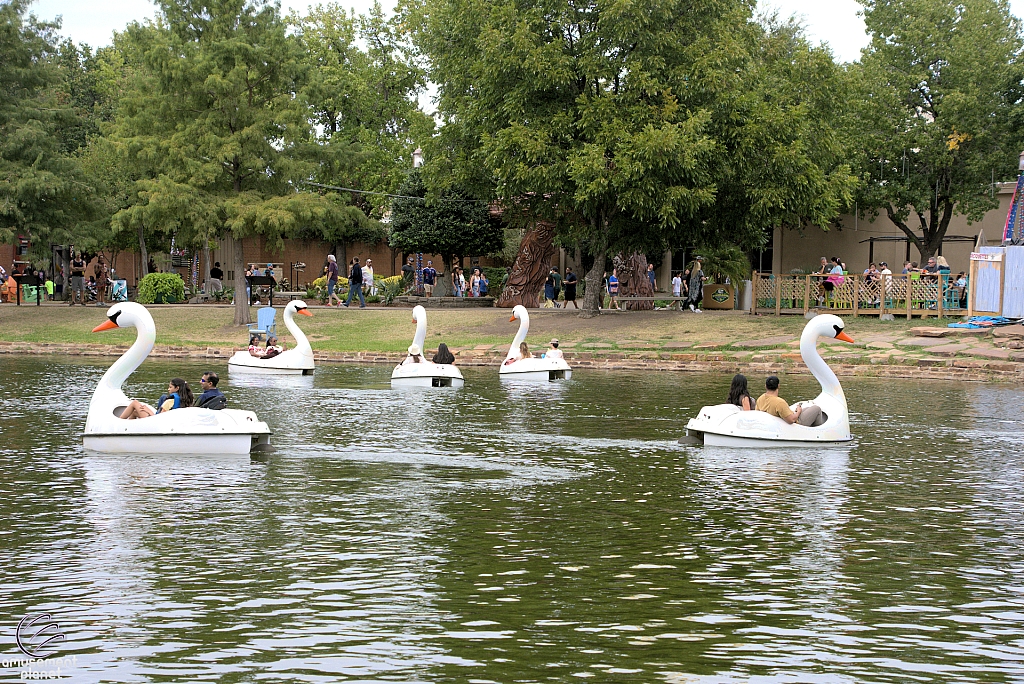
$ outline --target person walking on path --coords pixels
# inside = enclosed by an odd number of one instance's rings
[[[372,260],[368,258],[365,262],[365,264],[362,270],[363,274],[363,283],[364,289],[368,295],[376,295],[374,280],[374,273],[372,265]]]
[[[651,263],[649,263],[647,269],[647,277],[653,292],[657,290],[656,283],[656,275],[654,265]]]
[[[215,262],[214,267],[210,269],[210,292],[223,292],[223,282],[224,275],[223,271],[220,267],[220,262]]]
[[[362,269],[358,258],[353,258],[352,263],[349,280],[349,290],[347,300],[342,306],[349,307],[354,295],[357,294],[360,302],[360,308],[366,308],[365,300],[362,290],[363,277],[362,273]]]
[[[608,293],[610,298],[609,305],[609,309],[613,308],[620,309],[617,299],[618,298],[619,280],[617,276],[617,269],[613,268],[612,274],[608,279]]]
[[[682,289],[682,279],[677,271],[671,280],[672,288],[672,294],[674,298],[680,298]],[[677,307],[681,310],[682,306],[682,302],[677,300],[673,302],[673,306]]]
[[[327,306],[337,306],[341,305],[341,298],[336,294],[337,282],[338,284],[339,271],[335,255],[329,253],[328,258],[327,275]],[[334,300],[337,300],[337,304],[334,304]]]
[[[86,262],[79,253],[73,256],[71,263],[71,299],[69,305],[72,306],[76,303],[77,298],[84,307],[86,305],[85,284],[85,276]]]
[[[564,304],[566,309],[570,303],[578,310],[579,308],[576,302],[578,278],[571,267],[567,267],[564,282],[565,287]]]
[[[690,274],[688,288],[688,298],[687,300],[690,310],[696,313],[701,313],[700,305],[702,300],[703,283],[705,278],[702,268],[701,259],[696,259]]]
[[[562,288],[562,278],[557,269],[557,268],[552,267],[550,273],[554,283],[553,301],[556,308],[561,308],[558,301]]]
[[[94,267],[97,296],[97,306],[101,307],[105,305],[105,299],[106,289],[109,281],[107,268],[104,257],[100,254]]]
[[[550,271],[544,283],[544,297],[545,301],[543,307],[546,308],[552,308],[555,306],[554,297],[554,281],[552,273]]]

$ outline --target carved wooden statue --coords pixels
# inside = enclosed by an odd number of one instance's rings
[[[520,304],[528,308],[537,308],[539,304],[539,295],[550,271],[551,258],[554,252],[553,240],[554,232],[553,226],[538,222],[534,228],[526,232],[521,242],[519,250],[510,272],[508,280],[496,303],[498,307],[511,308]]]
[[[648,263],[645,254],[635,253],[628,257],[617,255],[612,261],[618,270],[619,288],[620,297],[636,296],[641,297],[653,297],[655,293],[647,274]],[[623,308],[627,310],[652,310],[654,306],[654,301],[636,301],[623,303]]]

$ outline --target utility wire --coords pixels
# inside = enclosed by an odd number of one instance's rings
[[[371,195],[378,195],[393,198],[416,200],[426,202],[427,198],[394,194],[376,191],[372,191],[362,190],[330,185],[307,181],[295,181],[296,183],[320,188]],[[444,198],[439,201],[450,202],[457,202],[480,203],[490,204],[489,200],[465,199],[456,199]]]

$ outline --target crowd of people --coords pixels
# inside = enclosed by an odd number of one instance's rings
[[[905,261],[900,275],[917,275],[922,282],[936,284],[943,278],[943,282],[956,291],[958,301],[962,309],[966,306],[968,281],[966,272],[961,271],[954,277],[948,261],[942,255],[930,257],[922,268],[917,261]],[[831,258],[821,257],[821,264],[819,269],[814,275],[819,277],[817,298],[819,305],[823,305],[833,291],[844,283],[849,272],[845,263],[840,257],[836,256]],[[893,272],[885,261],[869,263],[862,273],[863,281],[867,287],[869,305],[879,305],[882,294],[882,284],[886,293],[891,290]]]

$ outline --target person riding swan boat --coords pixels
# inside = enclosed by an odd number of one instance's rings
[[[107,321],[95,327],[93,332],[130,327],[137,328],[137,337],[131,348],[115,361],[102,377],[93,394],[83,435],[84,447],[95,451],[115,453],[204,454],[246,454],[259,445],[269,445],[270,429],[254,412],[230,409],[215,410],[195,407],[184,407],[159,413],[142,402],[136,402],[147,416],[142,419],[122,420],[121,416],[133,402],[122,390],[123,383],[145,359],[153,348],[155,340],[155,326],[149,311],[141,304],[126,302],[116,304],[107,310]]]
[[[530,356],[528,350],[524,352],[525,342],[529,329],[529,315],[527,309],[520,304],[513,308],[510,322],[519,319],[520,323],[518,331],[511,344],[507,355],[499,370],[499,376],[504,379],[546,381],[571,378],[572,371],[569,365],[560,354],[537,358]]]
[[[837,377],[816,351],[817,337],[824,336],[848,342],[854,342],[844,331],[844,323],[838,316],[828,314],[816,316],[807,323],[801,337],[800,348],[803,361],[820,384],[823,391],[813,401],[794,404],[791,410],[796,414],[806,413],[806,417],[813,420],[791,422],[763,411],[746,411],[732,403],[703,407],[697,416],[687,423],[686,435],[707,445],[730,446],[799,446],[813,444],[847,442],[851,440],[847,402]],[[817,424],[805,425],[800,422],[812,422]]]
[[[413,310],[412,320],[416,325],[416,331],[406,359],[394,369],[391,380],[392,387],[464,387],[464,379],[459,369],[451,363],[436,363],[426,360],[422,357],[426,334],[426,312],[423,306],[417,305]]]
[[[294,314],[313,316],[302,300],[293,300],[286,305],[283,315],[285,326],[297,342],[294,348],[276,353],[268,353],[264,350],[261,355],[254,355],[252,341],[249,349],[236,352],[228,361],[229,370],[235,371],[277,374],[313,374],[315,367],[313,354],[309,341],[294,321]],[[268,349],[272,347],[270,338],[268,338]]]

